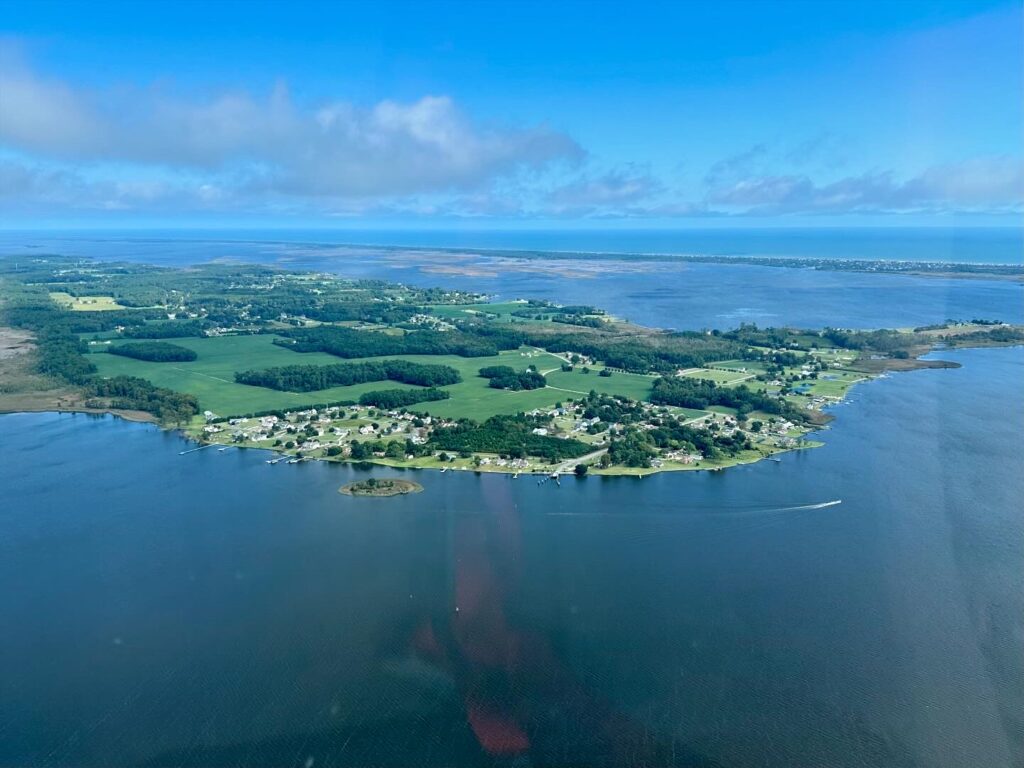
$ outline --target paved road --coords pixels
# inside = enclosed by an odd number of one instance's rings
[[[583,464],[598,458],[602,455],[607,452],[608,448],[602,448],[580,457],[568,460],[557,467],[555,471],[561,474],[565,474],[574,471],[576,464]]]

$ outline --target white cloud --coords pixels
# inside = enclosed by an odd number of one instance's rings
[[[366,107],[340,100],[310,108],[297,105],[282,83],[261,99],[244,92],[224,93],[203,99],[188,99],[153,88],[89,91],[40,77],[23,66],[12,65],[7,57],[0,66],[0,146],[34,158],[79,166],[112,165],[175,169],[206,174],[209,182],[230,183],[248,194],[315,195],[345,197],[404,195],[413,193],[473,189],[524,168],[538,169],[558,160],[578,161],[583,152],[571,138],[544,127],[515,128],[483,125],[468,118],[448,96],[428,96],[406,103],[386,100]]]
[[[548,203],[555,212],[588,212],[598,209],[602,210],[623,208],[649,200],[663,191],[661,183],[648,172],[631,167],[614,170],[598,176],[586,176],[555,189],[548,195]]]
[[[1024,166],[1019,158],[1007,156],[988,156],[955,163],[934,166],[911,178],[899,182],[892,172],[879,172],[847,177],[820,185],[805,175],[778,175],[756,176],[711,189],[708,195],[709,203],[735,211],[762,214],[785,213],[874,213],[976,211],[1014,211],[1024,206]]]
[[[279,82],[260,97],[241,91],[189,97],[157,87],[90,90],[40,76],[0,50],[0,211],[29,214],[79,210],[143,211],[164,213],[219,212],[280,215],[541,218],[672,218],[747,215],[949,212],[1013,213],[1024,208],[1024,167],[1019,156],[990,156],[930,167],[907,179],[885,170],[836,177],[850,141],[825,132],[800,143],[762,142],[711,165],[703,179],[687,190],[667,188],[649,167],[629,163],[608,171],[584,163],[584,152],[570,137],[542,126],[518,127],[488,125],[465,114],[449,96],[427,96],[407,102],[384,100],[367,106],[339,100],[307,106]]]

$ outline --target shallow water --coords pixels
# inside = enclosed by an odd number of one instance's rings
[[[1024,283],[1001,280],[953,279],[745,265],[652,261],[633,256],[603,260],[503,257],[468,250],[462,254],[335,246],[346,233],[276,233],[277,241],[245,240],[245,233],[221,234],[222,239],[149,236],[142,233],[60,237],[0,232],[0,255],[53,253],[175,266],[227,259],[333,272],[343,275],[483,292],[501,299],[534,298],[565,304],[591,304],[642,325],[676,329],[733,328],[742,323],[815,328],[830,326],[857,328],[906,327],[979,318],[1024,324]],[[776,234],[767,239],[783,253],[789,243],[799,254],[827,258],[863,253],[865,258],[920,257],[964,241],[962,261],[994,260],[990,242],[1018,241],[1021,233],[978,231],[951,235],[833,232],[831,240],[820,232]],[[704,233],[717,249],[729,252],[735,239],[754,238],[752,233]],[[378,234],[377,242],[403,242],[401,234],[390,233],[391,241]],[[430,245],[439,239],[436,233],[411,242]],[[557,248],[562,240],[539,240],[549,249]],[[535,241],[520,233],[519,248]],[[1017,248],[1007,262],[1019,262],[1022,251]],[[896,245],[919,244],[901,251]],[[459,239],[440,242],[458,246]],[[367,242],[376,240],[372,234],[363,235]]]
[[[1014,766],[1024,758],[1022,645],[1024,641],[1023,409],[1016,394],[1024,369],[1024,348],[944,352],[964,367],[895,375],[857,387],[818,449],[728,471],[563,481],[561,486],[469,473],[411,473],[426,489],[419,495],[382,500],[343,497],[337,487],[367,472],[326,464],[267,465],[261,452],[203,450],[183,456],[184,440],[150,426],[85,415],[25,414],[0,417],[0,626],[0,765],[447,765],[514,764],[543,764],[781,766]]]

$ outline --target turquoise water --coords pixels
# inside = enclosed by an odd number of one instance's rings
[[[261,452],[206,450],[179,456],[187,444],[171,433],[106,417],[47,414],[2,415],[0,426],[0,765],[586,765],[1017,767],[1024,758],[1024,656],[1023,408],[1024,348],[947,352],[964,367],[895,375],[857,388],[823,437],[827,447],[725,472],[563,481],[561,486],[468,473],[406,473],[426,486],[420,495],[383,501],[338,495],[339,485],[368,473],[341,465],[267,465]]]
[[[1024,263],[1024,228],[941,227],[929,228],[732,228],[657,230],[631,229],[582,229],[497,231],[467,227],[452,229],[368,231],[355,229],[223,230],[95,230],[59,232],[0,232],[0,248],[9,252],[29,243],[64,253],[72,252],[92,255],[90,251],[128,259],[137,248],[126,241],[171,252],[183,252],[182,242],[201,241],[220,243],[215,252],[232,250],[231,242],[353,244],[481,249],[501,249],[638,254],[650,253],[695,255],[792,257],[822,259],[852,259],[1014,264]]]

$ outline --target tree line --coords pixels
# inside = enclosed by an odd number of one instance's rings
[[[490,323],[461,323],[458,330],[448,331],[420,330],[394,336],[378,332],[331,326],[291,329],[281,332],[275,343],[298,352],[325,352],[344,358],[372,357],[415,354],[430,355],[450,354],[465,357],[490,356],[525,345],[578,353],[603,361],[610,367],[633,372],[667,372],[683,367],[698,367],[717,360],[759,357],[743,343],[716,335],[692,332],[663,333],[627,337],[591,329],[563,330],[545,324],[508,326]]]
[[[11,326],[31,331],[35,335],[36,353],[36,371],[57,380],[81,387],[89,398],[86,402],[97,407],[106,407],[101,400],[110,400],[110,407],[151,412],[163,422],[182,423],[200,411],[195,397],[160,388],[143,379],[123,376],[107,379],[96,378],[96,366],[84,355],[88,348],[77,336],[83,327],[91,329],[110,321],[89,315],[117,315],[121,312],[74,312],[62,309],[44,292],[23,288],[16,291],[2,313],[2,321]]]
[[[521,324],[514,327],[495,325],[480,325],[472,327],[472,332],[491,341],[501,349],[515,349],[523,345],[535,346],[552,351],[566,351],[581,354],[602,361],[609,367],[637,373],[666,372],[685,367],[699,367],[713,361],[745,357],[749,357],[750,353],[745,345],[713,335],[693,332],[657,333],[625,336],[615,333],[584,329],[570,331],[543,324]],[[465,326],[463,332],[470,332]]]
[[[134,342],[112,345],[107,349],[108,353],[140,360],[155,362],[190,362],[196,360],[198,356],[194,350],[175,344],[157,341],[147,341],[145,342]]]
[[[212,324],[206,320],[193,319],[189,320],[167,320],[160,322],[148,322],[143,325],[123,328],[122,335],[127,338],[152,339],[197,337],[203,337],[207,328]]]
[[[379,332],[358,330],[334,326],[322,326],[315,328],[290,329],[280,332],[281,338],[275,339],[274,343],[297,352],[323,352],[344,358],[376,357],[395,355],[454,355],[464,357],[479,357],[496,355],[501,350],[495,341],[478,335],[459,331],[442,332],[431,330],[412,331],[399,336],[394,336]],[[520,344],[515,344],[505,349],[515,349]]]
[[[516,391],[525,390],[531,390],[545,387],[547,383],[543,375],[533,370],[517,371],[509,366],[498,365],[484,367],[479,370],[479,375],[484,378],[489,379],[489,387]]]
[[[450,397],[450,392],[434,387],[430,387],[423,389],[396,389],[369,391],[362,394],[359,398],[360,405],[377,407],[387,410],[404,408],[417,403],[444,400]]]
[[[386,360],[321,366],[311,365],[294,365],[236,372],[234,381],[244,384],[264,387],[281,391],[306,392],[370,382],[388,380],[425,387],[436,387],[454,384],[461,381],[461,376],[457,370],[448,365],[424,364],[400,360]]]
[[[714,381],[682,377],[662,378],[655,380],[650,397],[651,403],[704,410],[713,405],[735,408],[738,414],[743,416],[755,410],[767,413],[783,415],[795,420],[804,421],[801,412],[783,399],[770,396],[762,391],[753,391],[745,385],[733,387],[718,386]]]
[[[155,415],[161,422],[180,424],[188,421],[200,411],[197,399],[194,395],[181,393],[156,386],[142,378],[126,376],[118,376],[107,379],[97,379],[90,383],[90,391],[94,397],[109,400],[109,407],[118,409],[146,411]]]
[[[532,430],[545,424],[546,420],[519,414],[493,416],[481,424],[465,418],[453,426],[435,428],[428,443],[432,448],[467,453],[492,453],[520,458],[528,455],[542,457],[552,462],[583,456],[594,449],[581,441],[534,434]]]

